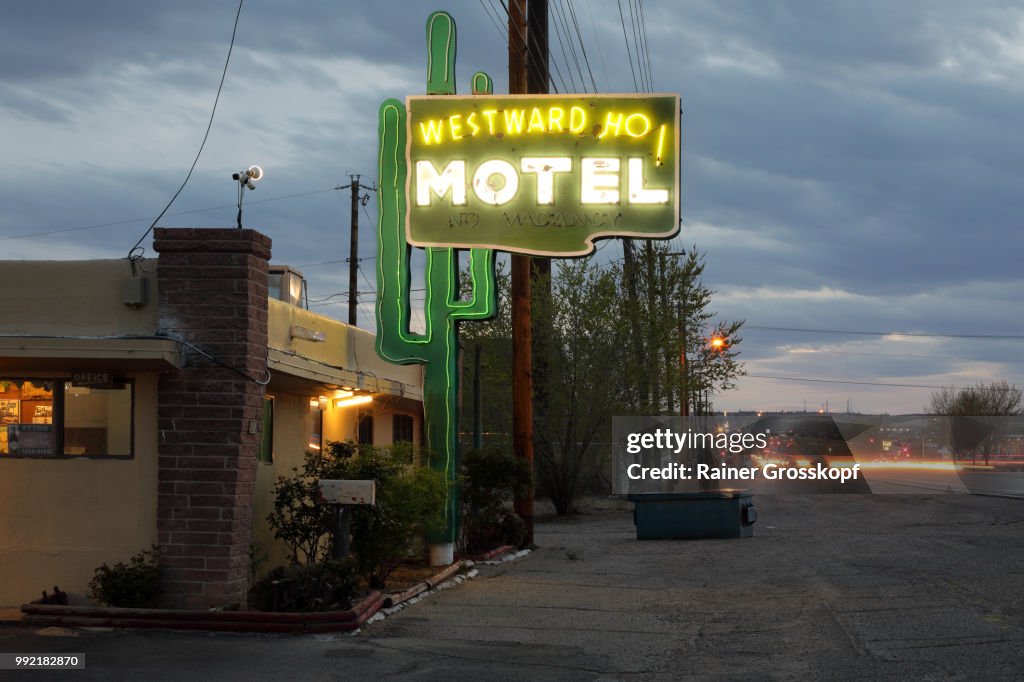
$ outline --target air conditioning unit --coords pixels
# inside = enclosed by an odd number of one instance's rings
[[[273,265],[269,266],[268,294],[269,298],[280,300],[295,306],[301,307],[302,303],[304,287],[304,279],[301,273],[287,266],[281,265]]]

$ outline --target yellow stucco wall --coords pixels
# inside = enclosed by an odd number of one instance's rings
[[[135,450],[133,459],[69,459],[55,460],[0,458],[0,605],[17,605],[38,598],[43,590],[52,591],[55,584],[68,593],[72,603],[87,603],[88,583],[98,565],[126,561],[134,554],[157,543],[156,515],[157,483],[156,373],[129,373],[135,380]]]
[[[88,583],[99,564],[123,561],[157,542],[157,372],[138,369],[127,374],[135,380],[134,459],[85,460],[0,459],[0,606],[16,605],[39,597],[42,590],[58,585],[77,603],[87,603]],[[309,398],[323,395],[329,398],[324,414],[324,440],[355,440],[357,415],[362,411],[374,413],[374,443],[381,446],[391,443],[391,412],[412,414],[417,445],[421,428],[422,375],[420,366],[395,366],[376,356],[373,333],[271,299],[268,318],[269,348],[299,367],[278,366],[267,394],[275,397],[274,464],[258,464],[253,512],[253,543],[268,556],[262,571],[285,562],[286,550],[272,536],[265,518],[272,508],[272,490],[275,479],[301,464],[309,439]],[[120,284],[132,274],[127,262],[121,259],[105,261],[10,261],[0,263],[6,279],[24,285],[0,290],[0,335],[106,336],[151,335],[157,332],[156,260],[141,261],[135,271],[148,282],[148,304],[138,309],[123,305]],[[64,376],[77,359],[73,347],[60,355],[60,372],[23,372],[24,358],[16,355],[2,359],[7,376]],[[334,408],[334,390],[352,379],[352,385],[378,395],[374,403],[356,408]],[[290,337],[293,325],[325,332],[324,343]],[[50,367],[57,355],[42,353],[35,366]],[[150,364],[131,366],[173,370],[166,361],[149,360]],[[103,359],[101,367],[119,367],[118,360]],[[89,345],[89,341],[68,340],[68,346]]]
[[[287,364],[290,360],[305,366],[304,360],[322,364],[319,369],[329,375],[334,373],[336,381],[317,377],[326,383],[351,386],[377,393],[406,396],[418,400],[422,399],[422,369],[420,365],[396,365],[385,361],[376,354],[375,335],[369,331],[349,326],[341,322],[271,298],[268,309],[268,348],[288,355],[281,359],[280,371],[292,371],[298,369]],[[292,336],[292,329],[321,332],[325,338],[321,342]],[[271,356],[271,367],[275,367],[276,358]]]
[[[147,281],[148,305],[136,308],[123,305],[121,288],[123,280],[133,275],[126,259],[86,261],[2,261],[0,265],[5,282],[19,285],[0,287],[0,333],[33,335],[64,334],[84,336],[123,335],[149,335],[155,333],[157,325],[157,308],[156,259],[139,261],[136,265],[136,274]]]

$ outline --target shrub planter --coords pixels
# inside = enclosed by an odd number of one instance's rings
[[[750,490],[723,489],[709,492],[644,493],[628,495],[628,499],[635,503],[634,519],[637,540],[737,538],[753,536],[753,525],[756,520],[756,511]]]
[[[372,592],[350,609],[342,611],[299,613],[284,613],[257,611],[222,611],[86,607],[26,604],[22,606],[22,624],[34,626],[145,628],[274,633],[308,633],[352,631],[357,629],[383,606],[385,596],[379,592]]]

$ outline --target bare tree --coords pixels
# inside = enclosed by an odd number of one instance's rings
[[[1021,390],[1003,380],[989,384],[979,383],[975,386],[961,389],[944,388],[933,393],[926,409],[929,413],[951,417],[950,425],[955,459],[960,460],[969,457],[975,462],[980,454],[986,466],[995,447],[1001,426],[1000,421],[990,418],[1024,415],[1024,402]],[[989,419],[974,419],[978,417]]]
[[[1024,414],[1024,402],[1021,389],[1001,379],[990,384],[978,383],[975,387],[959,388],[944,388],[932,394],[929,404],[925,409],[931,414],[947,416],[1011,416]]]

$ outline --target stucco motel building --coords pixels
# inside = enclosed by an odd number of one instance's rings
[[[400,367],[383,362],[375,352],[373,334],[301,308],[302,276],[288,268],[270,266],[271,240],[249,229],[158,228],[153,242],[158,258],[134,261],[0,261],[5,284],[0,290],[0,607],[26,603],[57,584],[74,603],[88,603],[88,584],[97,566],[122,561],[156,544],[161,548],[164,606],[201,608],[245,602],[251,569],[250,548],[268,557],[264,569],[285,562],[285,552],[267,527],[274,482],[331,439],[386,445],[398,440],[420,444],[422,428],[422,379],[420,366]]]

